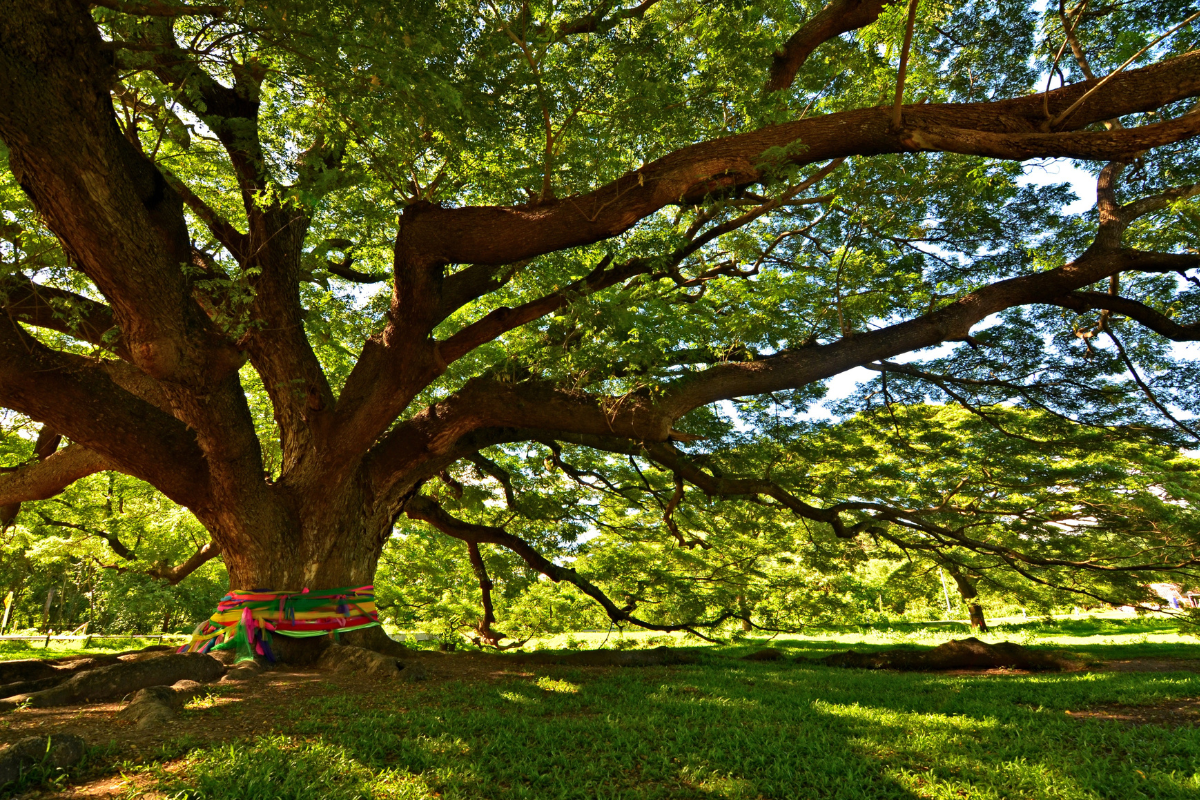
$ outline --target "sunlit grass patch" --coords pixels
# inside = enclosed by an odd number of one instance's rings
[[[770,645],[793,657],[836,649],[896,646],[861,642],[839,632],[836,638],[792,637],[697,649],[699,664],[628,669],[539,666],[536,672],[488,672],[489,679],[433,680],[401,690],[382,686],[367,694],[331,685],[316,694],[297,692],[271,721],[277,734],[219,746],[195,743],[155,757],[165,766],[142,771],[137,785],[154,796],[188,798],[328,797],[529,800],[606,797],[645,800],[732,798],[982,798],[1075,799],[1190,798],[1200,796],[1200,728],[1144,725],[1081,717],[1073,712],[1110,704],[1159,705],[1200,696],[1200,674],[1183,671],[1150,673],[1084,672],[1032,674],[946,675],[835,669],[789,658],[765,662],[739,660],[741,656]],[[220,693],[192,713],[204,714],[220,708]],[[1094,645],[1104,659],[1107,647],[1122,653],[1127,644]],[[452,671],[457,654],[439,662]]]
[[[539,688],[545,691],[550,692],[571,694],[578,693],[580,689],[579,685],[566,680],[557,679],[546,676],[542,676],[535,681],[535,685]]]
[[[152,789],[129,789],[125,798],[162,797],[181,800],[356,800],[371,798],[404,800],[429,797],[428,788],[418,776],[387,769],[372,769],[351,755],[347,748],[329,742],[275,735],[259,737],[251,742],[235,742],[217,747],[196,750],[172,770],[156,770],[157,781]]]

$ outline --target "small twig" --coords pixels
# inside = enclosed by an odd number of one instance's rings
[[[1164,416],[1178,428],[1192,436],[1195,440],[1200,441],[1200,434],[1176,418],[1158,399],[1151,389],[1145,382],[1128,356],[1123,345],[1105,320],[1102,324],[1104,331],[1114,344],[1121,359],[1129,371],[1135,382],[1144,394],[1159,411]]]
[[[1066,48],[1072,41],[1075,29],[1081,20],[1089,0],[1085,0],[1080,5],[1074,21],[1069,25],[1067,24],[1065,10],[1063,10],[1060,1],[1060,15],[1064,24],[1065,39],[1058,51],[1048,72],[1046,89],[1043,93],[1043,106],[1046,119],[1050,120],[1049,103],[1049,93],[1053,75],[1058,69],[1058,64]],[[1059,71],[1060,79],[1065,86],[1065,79]]]
[[[1110,80],[1121,72],[1147,51],[1190,23],[1200,17],[1200,12],[1196,12],[1170,30],[1160,36],[1141,49],[1090,89],[1063,112],[1051,121],[1049,128],[1053,129],[1065,120],[1093,94],[1106,84]]]

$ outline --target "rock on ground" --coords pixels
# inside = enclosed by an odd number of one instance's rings
[[[949,641],[929,651],[906,649],[895,649],[872,653],[849,651],[813,660],[830,666],[871,669],[890,669],[902,671],[942,671],[960,669],[980,669],[1007,668],[1034,671],[1061,671],[1076,668],[1074,663],[1062,657],[1029,649],[1011,642],[989,644],[973,637]]]
[[[50,736],[37,736],[25,738],[0,751],[0,788],[20,779],[21,773],[41,764],[60,769],[66,769],[80,762],[85,754],[86,745],[82,738],[68,734],[57,734]]]
[[[119,663],[79,672],[57,686],[32,693],[17,695],[0,700],[0,710],[7,710],[27,702],[32,707],[50,707],[123,696],[145,687],[169,685],[184,679],[209,683],[222,675],[225,666],[207,655],[191,654],[167,654],[155,658]]]

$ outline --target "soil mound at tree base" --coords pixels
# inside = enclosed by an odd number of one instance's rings
[[[965,669],[989,669],[1002,668],[1032,671],[1068,671],[1080,668],[1078,664],[1061,656],[1032,650],[1011,642],[989,644],[973,637],[949,641],[931,650],[924,651],[900,648],[873,653],[843,652],[812,661],[830,666],[869,669],[888,669],[900,671],[943,671]]]

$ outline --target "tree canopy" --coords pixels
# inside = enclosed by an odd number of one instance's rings
[[[701,631],[735,623],[777,630],[837,607],[836,575],[883,560],[951,573],[961,591],[1066,592],[1103,603],[1131,598],[1150,577],[1196,564],[1198,374],[1200,171],[1200,60],[1191,4],[1177,0],[1042,4],[948,0],[481,2],[470,0],[240,0],[233,2],[6,0],[0,22],[0,400],[3,428],[0,515],[12,564],[50,540],[112,581],[223,580],[210,561],[220,554],[234,586],[294,589],[369,584],[379,568],[392,578],[380,606],[415,608],[466,582],[483,595],[476,626],[482,641],[499,643],[495,606],[511,608],[516,626],[545,625],[530,597],[574,604],[554,586],[575,586],[613,623]],[[1095,177],[1095,207],[1071,214],[1072,187],[1030,177],[1051,159],[1068,159]],[[864,366],[873,375],[847,397],[824,404],[829,379]]]

